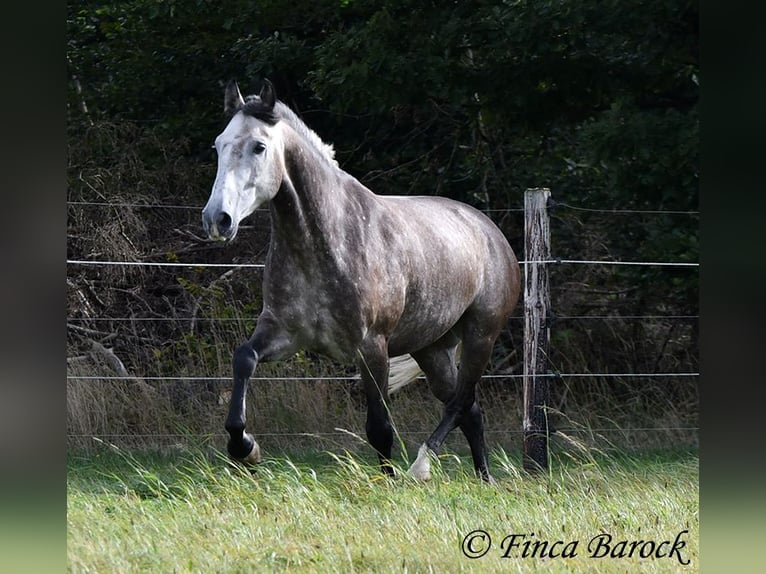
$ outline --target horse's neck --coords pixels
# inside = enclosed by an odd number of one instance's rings
[[[320,155],[319,151],[306,144],[297,136],[293,134],[286,142],[284,159],[285,175],[280,190],[271,202],[272,241],[278,241],[297,256],[325,260],[336,252],[338,244],[343,242],[343,226],[350,223],[346,218],[355,211],[346,209],[348,203],[353,201],[353,194],[361,191],[355,187],[343,185],[344,175],[340,170]]]

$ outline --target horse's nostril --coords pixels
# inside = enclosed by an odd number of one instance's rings
[[[218,215],[217,225],[220,232],[224,233],[230,229],[232,221],[230,216],[227,213],[223,212]]]

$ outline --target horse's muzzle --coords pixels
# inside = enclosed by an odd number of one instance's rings
[[[237,226],[233,224],[231,216],[225,212],[219,212],[212,214],[203,210],[202,217],[202,222],[203,228],[209,239],[220,241],[229,241],[233,239],[237,231]]]

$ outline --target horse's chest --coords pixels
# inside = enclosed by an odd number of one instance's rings
[[[279,281],[269,281],[264,290],[265,303],[279,319],[292,338],[303,348],[322,353],[337,359],[346,359],[350,357],[363,336],[363,328],[359,299],[352,286],[334,279],[293,271],[292,273],[282,274]]]

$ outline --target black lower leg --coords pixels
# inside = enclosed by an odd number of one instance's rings
[[[489,471],[487,450],[484,435],[483,417],[480,409],[477,403],[473,402],[469,409],[461,416],[460,423],[460,427],[469,444],[471,450],[474,466],[477,474],[485,481],[493,481]]]
[[[485,481],[492,482],[493,480],[489,472],[487,451],[484,436],[483,420],[481,411],[477,403],[472,399],[467,408],[463,406],[465,402],[456,397],[445,406],[445,413],[439,425],[426,442],[426,446],[434,453],[438,453],[441,446],[449,433],[459,425],[470,446],[475,469],[478,475]]]
[[[393,430],[386,412],[385,411],[385,405],[380,404],[378,405],[369,405],[366,427],[366,433],[371,446],[375,449],[378,455],[382,472],[389,475],[393,475],[393,469],[391,465],[391,458],[393,442]],[[380,410],[384,410],[384,414],[380,415]]]
[[[360,353],[358,362],[364,386],[367,403],[366,433],[371,446],[378,452],[382,472],[393,476],[393,469],[391,465],[391,457],[393,442],[393,430],[390,420],[387,402],[388,398],[388,371],[389,365],[387,351],[387,343],[383,336],[367,341]]]
[[[255,442],[252,436],[245,432],[245,415],[248,380],[252,376],[257,364],[257,355],[250,344],[246,343],[235,351],[233,359],[233,376],[234,380],[228,415],[224,426],[230,437],[227,447],[230,456],[235,459],[242,459],[246,457],[252,452]]]
[[[438,453],[441,446],[449,433],[459,425],[461,417],[461,405],[457,397],[454,397],[446,404],[444,414],[439,424],[435,430],[426,441],[426,445],[434,454]]]

